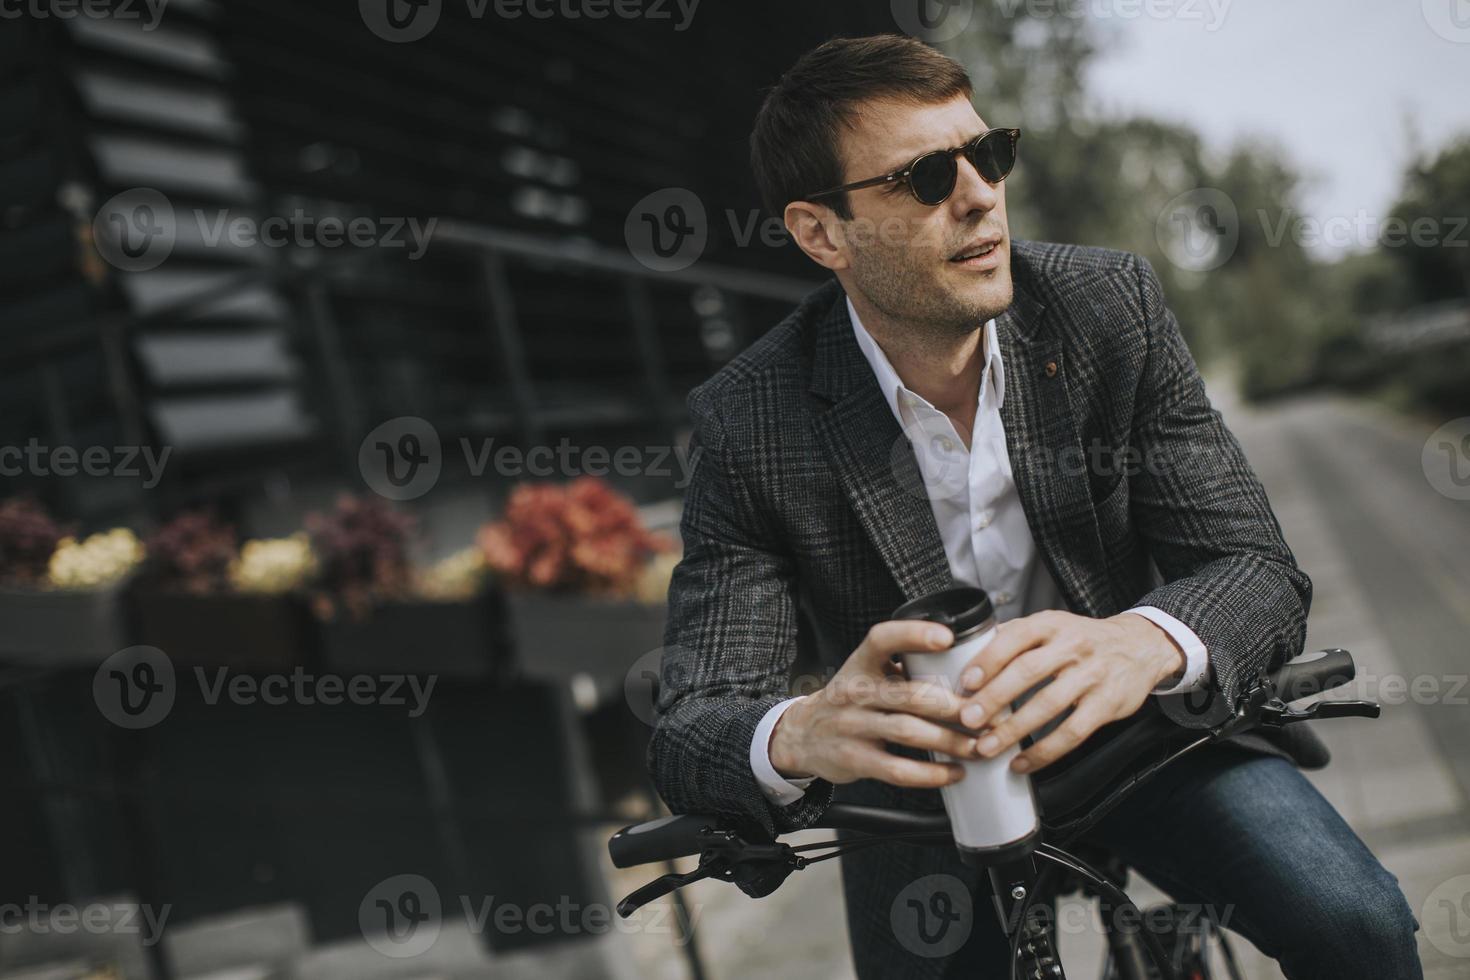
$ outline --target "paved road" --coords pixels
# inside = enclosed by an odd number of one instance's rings
[[[1323,396],[1252,410],[1211,389],[1266,486],[1290,544],[1316,584],[1307,649],[1341,645],[1353,651],[1360,666],[1360,681],[1337,696],[1376,698],[1385,704],[1381,720],[1341,719],[1316,726],[1334,753],[1334,763],[1312,779],[1396,875],[1422,924],[1420,944],[1428,978],[1470,977],[1470,688],[1470,503],[1452,501],[1433,490],[1421,469],[1421,450],[1434,425],[1407,421],[1364,403]],[[705,924],[700,941],[716,980],[750,977],[850,977],[837,870],[828,864],[797,874],[771,898],[753,902],[729,887],[708,882],[689,890]],[[1097,933],[1084,929],[1063,938],[1072,980],[1095,978],[1102,943]],[[682,977],[685,971],[667,948],[642,938],[633,944],[646,977]],[[1237,938],[1250,977],[1280,978],[1274,965]],[[1134,897],[1158,896],[1144,886]]]

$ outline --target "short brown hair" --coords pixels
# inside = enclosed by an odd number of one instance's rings
[[[779,217],[788,203],[844,182],[838,141],[842,128],[851,125],[858,105],[867,100],[882,98],[907,100],[919,105],[930,105],[973,92],[971,81],[961,65],[920,41],[900,35],[888,34],[866,37],[832,39],[805,54],[771,87],[757,116],[750,139],[752,171],[766,208]],[[846,193],[830,198],[834,211],[844,219],[852,218]]]

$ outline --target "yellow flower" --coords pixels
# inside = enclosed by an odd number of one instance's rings
[[[442,602],[470,600],[482,587],[489,568],[483,553],[478,546],[471,546],[448,556],[419,574],[416,591],[422,598]]]
[[[110,531],[94,534],[80,542],[69,536],[60,541],[51,557],[48,568],[48,583],[59,588],[95,588],[113,583],[123,578],[143,560],[145,553],[144,545],[133,532],[126,528],[115,528]]]
[[[228,574],[231,586],[241,592],[268,594],[281,594],[303,587],[316,571],[316,561],[306,532],[299,532],[287,538],[247,540],[242,547],[239,556],[231,563]]]

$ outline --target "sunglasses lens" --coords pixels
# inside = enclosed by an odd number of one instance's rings
[[[970,147],[968,156],[977,171],[987,182],[996,183],[1004,179],[1014,166],[1016,159],[1016,143],[1008,131],[992,131],[984,135]]]
[[[935,152],[919,158],[912,167],[909,182],[913,193],[920,202],[927,205],[935,205],[944,201],[954,190],[957,174],[957,164],[949,153]]]

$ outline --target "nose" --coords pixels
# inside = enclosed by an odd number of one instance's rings
[[[982,177],[964,154],[959,154],[957,160],[957,177],[955,191],[947,202],[957,219],[962,221],[977,214],[983,214],[995,209],[1000,202],[1000,186],[990,184]]]

